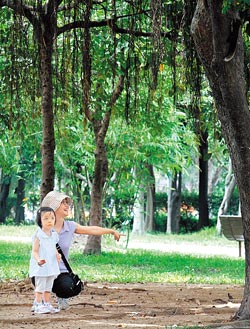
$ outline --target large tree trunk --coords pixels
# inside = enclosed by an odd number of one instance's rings
[[[196,11],[193,18],[191,29],[194,39],[197,51],[203,64],[212,89],[223,134],[228,147],[235,175],[236,182],[238,186],[241,205],[245,243],[245,286],[243,299],[240,308],[236,314],[234,319],[250,319],[250,210],[250,147],[250,132],[249,128],[250,124],[250,114],[247,102],[244,74],[244,51],[241,30],[232,32],[232,28],[237,29],[238,15],[231,10],[222,15],[222,0],[198,0]],[[235,56],[228,56],[231,48],[230,42],[232,34],[237,35],[237,41]]]
[[[40,72],[42,95],[42,115],[43,129],[42,152],[42,178],[40,194],[41,201],[45,195],[54,188],[54,178],[55,174],[54,163],[54,154],[55,146],[54,129],[53,106],[53,94],[52,71],[52,65],[53,43],[57,36],[57,7],[60,3],[60,1],[50,0],[46,5],[42,6],[42,3],[37,3],[37,7],[35,6],[32,10],[32,7],[26,5],[21,1],[12,1],[4,3],[0,3],[1,6],[6,6],[10,8],[18,15],[25,16],[32,25],[34,30],[34,34],[39,47]]]
[[[41,72],[42,94],[42,115],[43,129],[42,152],[42,179],[40,193],[41,201],[48,192],[54,189],[54,179],[55,175],[54,160],[55,140],[54,131],[53,97],[52,68],[53,41],[56,35],[56,17],[54,8],[49,8],[53,10],[46,15],[45,16],[42,24],[37,31],[37,37],[39,44],[41,63]]]
[[[208,133],[209,132],[206,131],[202,132],[200,137],[199,154],[199,216],[198,229],[209,226],[209,221],[208,200]]]
[[[52,76],[52,69],[51,65],[52,55],[52,49],[48,50],[44,49],[42,51],[42,61],[41,65],[42,75],[42,104],[43,130],[42,153],[42,180],[40,194],[41,192],[41,199],[50,191],[54,189],[54,179],[55,175],[54,160],[55,141],[54,134],[54,127],[53,110],[52,99],[53,95]]]
[[[90,222],[90,225],[102,226],[102,212],[103,192],[103,188],[107,178],[108,172],[108,162],[105,143],[105,139],[109,125],[113,106],[120,95],[123,89],[124,83],[124,76],[120,76],[116,87],[113,91],[110,101],[108,105],[109,109],[103,116],[103,119],[95,119],[89,108],[85,108],[85,113],[87,117],[91,122],[94,130],[96,147],[95,154],[95,164],[94,175],[91,193]],[[87,244],[86,245],[84,251],[85,254],[97,254],[101,253],[101,238],[98,236],[88,236]],[[102,113],[100,108],[98,106],[96,113],[97,117],[102,117]]]
[[[95,119],[93,114],[87,106],[85,109],[85,113],[87,117],[91,122],[94,130],[96,147],[95,154],[95,164],[94,175],[91,193],[90,222],[90,225],[102,226],[102,211],[103,193],[103,189],[108,173],[108,161],[106,152],[105,139],[107,131],[109,126],[112,109],[116,101],[120,95],[123,89],[124,83],[124,76],[120,76],[116,87],[113,91],[110,101],[108,105],[109,109],[103,116],[103,119]],[[89,236],[85,247],[84,254],[99,254],[101,251],[101,238],[98,236]],[[102,117],[102,111],[98,106],[95,115],[98,117]]]
[[[90,225],[101,226],[102,222],[102,211],[103,191],[103,187],[107,177],[108,173],[108,162],[104,140],[106,135],[101,133],[102,127],[100,121],[93,120],[93,124],[94,128],[96,145],[95,156],[95,162],[94,175],[91,193],[90,221]],[[88,236],[87,244],[86,245],[84,251],[85,254],[99,254],[101,251],[101,236]]]
[[[92,7],[92,1],[88,0],[86,3],[86,9],[84,17],[85,24],[83,45],[82,49],[83,51],[83,70],[84,74],[83,85],[83,102],[84,112],[87,118],[91,122],[94,131],[96,148],[95,153],[95,164],[94,175],[91,193],[90,221],[90,225],[102,226],[102,213],[103,189],[108,173],[108,161],[106,152],[105,141],[106,134],[109,126],[112,110],[123,89],[124,81],[124,75],[121,75],[117,83],[116,88],[114,88],[109,104],[107,104],[107,111],[104,113],[98,104],[95,105],[96,110],[91,111],[90,107],[91,97],[90,98],[91,90],[91,67],[92,63],[91,56],[91,35],[89,25]],[[85,254],[99,254],[101,251],[101,238],[98,236],[89,236],[84,251]],[[102,119],[95,119],[97,118],[104,118]]]

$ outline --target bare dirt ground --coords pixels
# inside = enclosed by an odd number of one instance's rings
[[[37,329],[43,326],[47,328],[60,329],[90,329],[94,328],[107,329],[129,328],[136,329],[156,329],[160,328],[171,329],[193,327],[230,329],[235,328],[250,328],[250,321],[232,322],[232,318],[238,309],[243,295],[243,286],[235,285],[218,285],[152,284],[126,284],[86,283],[84,291],[78,296],[70,300],[71,309],[54,314],[38,315],[31,314],[31,307],[33,300],[33,288],[28,279],[21,281],[0,282],[0,329]],[[172,243],[156,244],[143,243],[136,241],[131,241],[129,245],[130,249],[136,248],[161,250],[162,251],[209,255],[218,255],[234,257],[238,257],[237,243],[226,247],[210,246],[197,246],[185,243],[176,245]],[[80,251],[85,241],[82,236],[76,236],[72,248],[76,248]],[[52,302],[56,307],[56,301],[53,295]],[[17,237],[9,237],[10,240],[17,239]],[[0,238],[6,240],[7,236]]]
[[[55,314],[35,315],[31,313],[31,305],[33,301],[33,289],[28,279],[21,281],[0,282],[0,329],[6,329],[36,329],[42,327],[57,329],[80,329],[84,328],[88,329],[95,328],[107,329],[118,328],[166,328],[164,329],[192,326],[210,328],[235,328],[230,320],[239,307],[243,294],[243,287],[236,285],[190,285],[180,284],[176,285],[168,284],[116,284],[86,283],[84,291],[78,296],[70,300],[70,309]],[[249,328],[250,325],[242,326],[238,323],[236,328]],[[55,306],[56,304],[54,295],[52,301]]]

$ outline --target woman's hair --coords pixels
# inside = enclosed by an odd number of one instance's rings
[[[36,222],[41,229],[42,227],[42,223],[41,221],[42,213],[49,212],[53,212],[55,217],[56,217],[55,211],[52,208],[48,207],[42,207],[37,211]]]

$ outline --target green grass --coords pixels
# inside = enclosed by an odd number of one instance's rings
[[[13,243],[0,241],[0,280],[7,279],[21,279],[27,277],[28,273],[29,260],[31,248],[30,244],[18,243]]]
[[[237,258],[209,257],[205,257],[158,252],[137,250],[126,250],[123,248],[117,251],[112,251],[104,252],[100,255],[84,255],[73,247],[70,254],[70,263],[75,272],[84,280],[91,282],[97,281],[102,282],[132,283],[143,282],[179,283],[214,284],[244,284],[244,259]],[[19,243],[0,241],[0,280],[13,279],[22,279],[28,277],[28,271],[31,248],[31,243]],[[17,231],[22,237],[26,236],[28,237],[33,234],[35,227],[16,227],[15,229],[7,227],[5,231],[0,225],[0,235],[17,235]],[[199,243],[207,243],[206,239],[197,235],[192,239]],[[179,236],[171,236],[171,239],[178,242]],[[152,240],[155,240],[156,235],[151,235]],[[148,240],[150,235],[146,235]],[[111,239],[107,239],[110,244]],[[157,240],[159,243],[159,235]],[[183,235],[181,242],[183,243]]]
[[[70,263],[75,272],[79,274],[82,279],[91,282],[95,281],[110,282],[154,282],[177,283],[218,284],[244,284],[244,259],[225,257],[204,257],[192,255],[184,255],[160,252],[137,250],[126,250],[122,242],[116,243],[110,235],[103,237],[103,250],[106,250],[100,255],[95,255],[85,256],[79,249],[79,244],[72,246],[70,257]],[[12,242],[0,241],[0,280],[9,279],[22,279],[28,276],[28,271],[31,248],[31,243]],[[218,237],[214,228],[209,228],[196,233],[183,235],[159,234],[147,234],[143,236],[130,237],[135,241],[144,242],[148,244],[170,242],[176,244],[195,245],[196,247],[200,245],[205,246],[227,246],[237,248],[236,242],[229,241],[223,237]],[[30,239],[37,227],[35,225],[27,226],[10,226],[0,225],[0,236],[16,236]]]
[[[10,236],[27,237],[31,237],[37,227],[36,225],[23,225],[19,226],[9,225],[0,225],[0,236]]]
[[[129,283],[144,282],[179,283],[214,284],[244,284],[244,261],[241,259],[235,259],[216,257],[197,257],[188,255],[172,254],[135,250],[124,253],[116,252],[103,253],[99,255],[84,256],[80,254],[71,254],[71,262],[75,271],[88,281],[100,281]]]

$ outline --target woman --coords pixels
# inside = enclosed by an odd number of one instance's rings
[[[112,229],[104,228],[97,226],[83,226],[73,221],[69,220],[65,221],[65,218],[68,216],[70,207],[72,205],[72,201],[70,197],[63,193],[56,191],[50,191],[45,197],[42,202],[41,207],[48,207],[52,208],[55,212],[56,216],[56,222],[54,228],[59,235],[59,244],[67,260],[69,253],[69,249],[75,233],[80,234],[91,235],[95,235],[99,236],[107,234],[112,234],[115,240],[119,241],[120,237],[123,235]],[[68,300],[64,298],[57,298],[60,309],[65,309],[69,308]],[[60,265],[60,272],[68,272],[63,262],[61,260]]]

